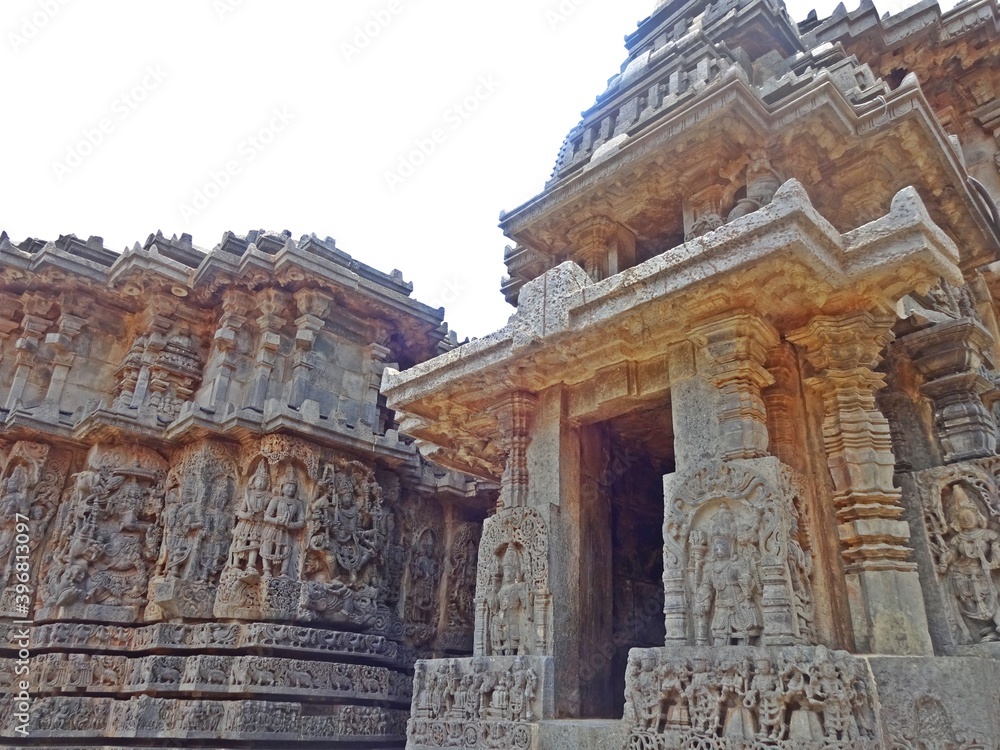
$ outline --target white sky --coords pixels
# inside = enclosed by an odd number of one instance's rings
[[[59,234],[100,235],[117,251],[161,228],[166,234],[190,232],[197,246],[210,250],[229,228],[241,234],[255,227],[335,237],[341,249],[384,271],[400,268],[420,301],[447,308],[447,320],[461,336],[481,336],[503,325],[512,311],[499,292],[505,238],[496,226],[500,209],[513,209],[542,190],[563,138],[625,59],[623,40],[652,9],[656,0],[285,0],[1,0],[0,79],[6,112],[0,132],[0,226],[17,242],[29,236],[53,239]],[[814,6],[823,17],[835,7],[834,1],[791,0],[788,10],[799,20]],[[434,152],[410,172],[400,167],[421,141]],[[883,0],[878,9],[894,11],[907,0]]]

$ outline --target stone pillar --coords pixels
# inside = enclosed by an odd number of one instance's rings
[[[246,322],[250,306],[249,301],[235,292],[226,292],[222,305],[223,311],[214,339],[213,352],[207,369],[214,369],[214,376],[203,389],[204,397],[201,410],[212,414],[224,409],[229,396],[229,389],[238,366],[237,339],[238,332]]]
[[[52,323],[47,317],[55,301],[46,295],[39,293],[27,293],[22,298],[24,313],[21,323],[21,336],[16,340],[15,348],[17,353],[14,372],[5,408],[9,412],[19,408],[27,383],[36,361],[36,353],[41,339]]]
[[[739,313],[709,321],[692,330],[692,339],[703,345],[708,357],[708,377],[718,391],[718,404],[716,416],[720,424],[720,457],[725,460],[768,456],[768,438],[767,419],[761,389],[772,384],[774,379],[763,366],[769,350],[779,343],[779,334],[769,323],[753,313]]]
[[[383,373],[388,365],[387,361],[392,352],[389,348],[379,343],[373,343],[368,347],[369,357],[369,366],[366,373],[367,388],[365,392],[365,401],[362,411],[361,422],[369,427],[372,433],[377,435],[383,433],[387,427],[380,418],[382,413],[379,408],[381,382]]]
[[[586,221],[574,228],[570,234],[570,240],[578,252],[588,274],[596,281],[612,276],[636,264],[635,237],[632,232],[618,222],[602,216],[597,216]]]
[[[875,392],[884,385],[884,376],[873,371],[885,346],[891,341],[895,316],[890,313],[864,311],[835,316],[817,316],[805,327],[789,334],[786,338],[801,347],[817,374],[805,382],[821,396],[825,414],[822,428],[828,466],[832,477],[836,510],[856,644],[861,651],[889,654],[932,654],[922,593],[912,556],[908,523],[902,520],[901,491],[893,485],[894,459],[888,422],[875,405]]]
[[[530,426],[530,438],[524,454],[527,484],[523,495],[527,503],[541,515],[547,525],[548,588],[551,604],[551,631],[549,655],[554,656],[555,713],[558,718],[580,717],[584,710],[581,680],[581,668],[584,660],[593,658],[593,645],[583,639],[584,622],[591,616],[584,603],[599,601],[604,606],[610,606],[611,591],[594,591],[595,581],[586,579],[584,575],[590,557],[610,548],[610,529],[593,528],[586,522],[591,510],[583,507],[581,488],[581,451],[580,428],[566,416],[565,389],[560,385],[539,394]],[[513,475],[512,484],[522,480]]]
[[[994,389],[994,385],[984,374],[985,368],[992,365],[990,351],[993,345],[993,338],[985,327],[971,318],[960,319],[940,323],[901,338],[898,346],[909,356],[926,380],[920,389],[933,403],[937,438],[946,464],[994,455],[997,447],[996,426],[981,396]]]
[[[274,290],[266,290],[257,306],[262,313],[256,320],[260,332],[257,355],[250,387],[244,407],[262,413],[264,409],[272,374],[280,358],[281,341],[281,329],[287,321],[278,314],[283,310],[287,302],[287,298]]]
[[[333,301],[328,297],[314,290],[305,289],[296,293],[295,300],[301,315],[295,322],[297,329],[295,340],[295,352],[293,360],[293,371],[288,406],[294,409],[300,409],[307,397],[310,373],[314,368],[312,357],[318,333],[325,327],[325,318]]]
[[[506,460],[501,482],[500,508],[524,507],[528,501],[528,482],[527,449],[530,440],[529,431],[531,424],[532,413],[536,403],[535,397],[530,393],[515,391],[508,395],[505,400],[491,410],[497,419]],[[553,457],[558,462],[558,453]]]
[[[60,317],[56,332],[46,334],[45,343],[51,347],[53,352],[52,370],[44,402],[45,407],[54,419],[58,421],[59,406],[68,376],[76,355],[72,348],[73,342],[76,337],[83,329],[86,323],[86,318],[64,313]]]
[[[16,313],[20,306],[17,297],[11,294],[2,294],[0,297],[0,362],[3,358],[3,346],[8,337],[18,328],[18,324],[14,320]]]

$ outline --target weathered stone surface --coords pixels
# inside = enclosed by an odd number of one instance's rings
[[[486,523],[480,551],[474,662],[484,674],[514,654],[551,660],[553,711],[516,732],[474,712],[433,727],[414,710],[409,746],[734,750],[999,748],[1000,506],[997,471],[1000,215],[997,11],[993,1],[969,2],[945,13],[928,3],[882,19],[871,5],[795,25],[776,0],[662,0],[626,41],[629,58],[563,144],[552,178],[541,195],[500,217],[509,238],[502,291],[517,310],[504,329],[403,371],[388,370],[382,388],[404,431],[437,463],[501,483],[503,503]],[[446,662],[430,661],[420,669],[446,671]]]
[[[29,742],[92,747],[112,738],[154,745],[213,747],[331,742],[379,747],[403,744],[416,657],[471,653],[474,636],[475,566],[483,519],[496,494],[488,485],[428,465],[399,433],[377,390],[386,364],[417,361],[452,346],[438,313],[410,299],[408,284],[352,260],[329,240],[254,232],[244,238],[229,234],[208,254],[181,239],[155,236],[120,255],[69,236],[50,243],[0,241],[4,330],[0,359],[0,606],[1,744]]]

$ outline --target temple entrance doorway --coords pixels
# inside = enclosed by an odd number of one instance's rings
[[[663,546],[662,527],[664,515],[663,475],[674,470],[672,414],[669,403],[617,417],[606,422],[608,461],[604,484],[611,510],[613,647],[610,651],[609,718],[621,718],[624,705],[625,675],[629,649],[639,647],[658,647],[664,645],[663,584]]]

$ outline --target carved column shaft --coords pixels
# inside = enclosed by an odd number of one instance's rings
[[[318,335],[325,327],[325,319],[333,303],[331,298],[312,289],[305,289],[295,293],[295,301],[301,316],[294,321],[297,329],[295,339],[295,350],[291,385],[287,403],[292,408],[299,409],[306,400],[310,375],[315,366],[312,359],[312,354]]]
[[[8,337],[19,327],[14,318],[20,306],[18,298],[10,294],[2,294],[0,297],[0,362],[3,358],[3,346]]]
[[[522,507],[528,505],[528,482],[527,449],[530,438],[529,432],[536,399],[532,394],[524,392],[514,392],[494,408],[493,412],[497,418],[506,459],[501,485],[500,505],[505,508]]]
[[[272,373],[277,364],[280,355],[281,341],[280,329],[286,323],[285,319],[273,313],[269,313],[258,318],[257,323],[261,331],[260,336],[258,353],[254,369],[254,373],[250,391],[246,400],[246,407],[259,412],[263,412]]]
[[[894,458],[888,421],[875,405],[875,392],[884,386],[884,376],[873,371],[885,346],[893,339],[894,315],[866,311],[839,316],[819,316],[804,328],[787,335],[789,340],[802,347],[817,375],[805,382],[822,397],[825,412],[822,431],[833,488],[842,556],[845,564],[856,640],[860,648],[881,653],[929,653],[930,647],[923,601],[911,553],[908,524],[902,520],[901,493],[893,484]]]
[[[82,330],[86,323],[85,318],[65,313],[60,318],[57,332],[48,334],[44,341],[54,349],[53,367],[45,399],[47,403],[57,407],[60,400],[71,368],[75,358],[75,354],[72,350],[73,341]]]
[[[616,274],[634,265],[636,261],[635,236],[625,227],[619,223],[605,217],[598,216],[588,220],[578,226],[572,231],[570,239],[577,250],[587,272],[596,281]]]
[[[238,333],[247,320],[246,315],[250,307],[249,302],[242,297],[234,294],[227,294],[222,306],[224,311],[215,334],[210,367],[214,365],[216,375],[207,383],[203,408],[205,412],[214,413],[223,408],[229,396],[229,391],[238,363],[236,351]]]
[[[709,378],[719,391],[719,406],[717,416],[721,431],[721,457],[725,460],[768,456],[768,440],[767,417],[761,389],[772,384],[774,380],[764,367],[768,351],[779,343],[779,336],[771,325],[754,314],[744,313],[709,322],[695,329],[692,333],[694,338],[703,344],[710,360]]]
[[[22,334],[15,343],[16,354],[16,364],[5,408],[9,411],[16,409],[22,398],[29,378],[35,363],[35,355],[42,337],[51,324],[50,320],[38,315],[25,314],[22,323]]]

